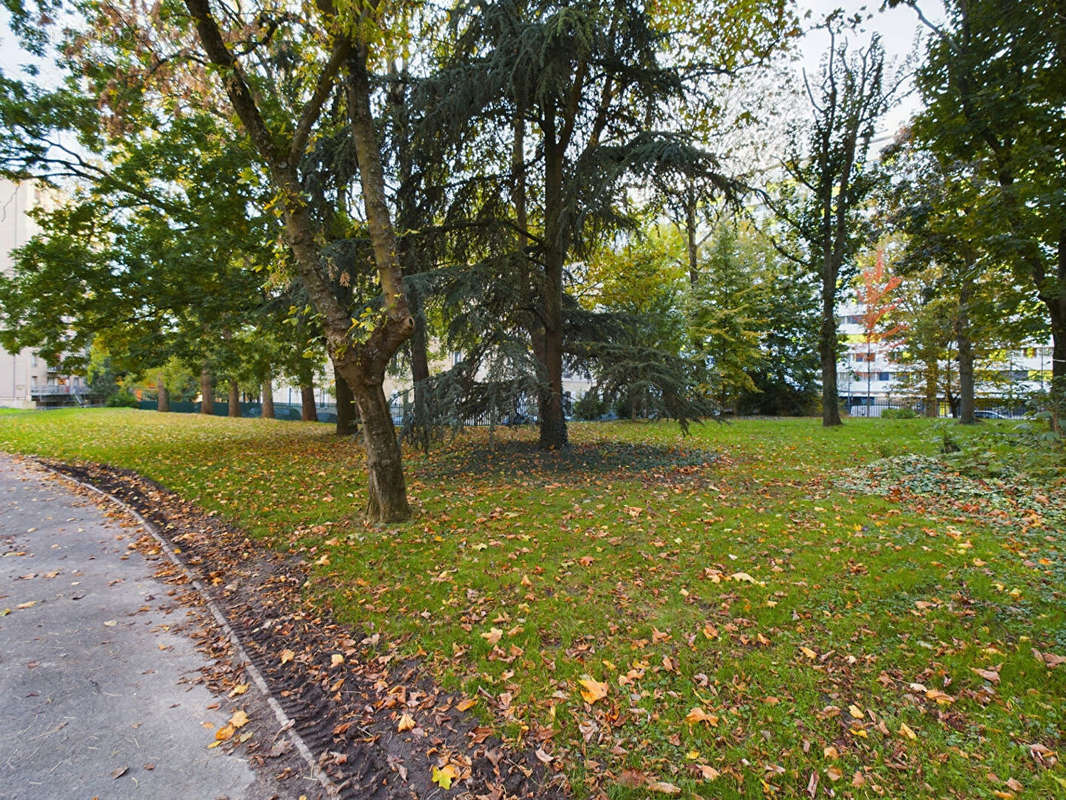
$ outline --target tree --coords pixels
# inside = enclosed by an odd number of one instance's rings
[[[967,163],[977,179],[973,210],[980,222],[980,244],[1012,267],[1018,279],[1029,285],[1046,309],[1053,346],[1052,378],[1066,377],[1066,127],[1061,123],[1066,110],[1066,16],[1057,0],[1030,3],[1023,14],[1012,4],[996,0],[950,0],[946,2],[947,22],[943,27],[929,23],[913,3],[908,1],[931,30],[925,61],[915,78],[927,106],[915,121],[915,136],[942,160]]]
[[[874,263],[862,270],[860,283],[856,293],[857,300],[863,308],[862,319],[863,335],[866,351],[867,397],[871,397],[870,384],[875,356],[875,351],[882,349],[882,343],[899,335],[905,329],[905,323],[891,322],[887,318],[898,307],[898,300],[893,296],[903,280],[899,276],[889,274],[885,265],[883,247],[877,247]]]
[[[865,48],[853,53],[847,40],[838,41],[838,21],[831,17],[826,25],[831,41],[816,84],[804,81],[812,113],[809,125],[793,129],[789,154],[782,164],[789,182],[783,187],[781,198],[769,198],[771,207],[790,229],[797,246],[782,251],[818,276],[820,283],[821,315],[819,339],[822,385],[822,417],[824,426],[841,425],[837,384],[838,333],[835,309],[838,296],[861,241],[863,203],[875,187],[875,174],[867,160],[876,121],[888,107],[893,91],[884,76],[884,51],[876,34]]]
[[[944,361],[943,349],[954,345],[958,371],[958,402],[951,405],[961,424],[975,424],[976,359],[998,348],[1015,346],[1037,330],[1040,322],[1034,317],[1031,293],[1017,285],[1000,251],[986,242],[982,215],[972,211],[978,200],[980,182],[971,163],[950,159],[944,154],[926,149],[909,132],[885,151],[884,164],[891,178],[882,202],[886,226],[902,235],[903,248],[894,267],[906,280],[918,283],[905,289],[907,323],[914,330],[906,336],[908,357],[918,358],[925,364],[927,413],[935,390],[937,365]]]
[[[474,190],[457,199],[467,206],[462,216],[490,223],[481,241],[487,245],[477,257],[483,277],[467,284],[480,293],[488,281],[505,285],[491,293],[502,305],[491,315],[513,334],[522,333],[535,373],[540,447],[550,449],[567,444],[562,385],[569,330],[568,263],[589,256],[610,232],[634,228],[625,197],[628,185],[656,173],[697,176],[708,172],[713,162],[677,124],[676,109],[714,84],[713,77],[759,61],[792,31],[791,18],[781,3],[691,3],[642,6],[586,0],[578,3],[531,4],[502,2],[461,7],[454,59],[439,79],[444,90],[435,119],[443,127],[468,134],[459,144],[466,153],[476,145],[486,166]],[[721,24],[707,27],[701,20],[716,16]],[[577,325],[587,342],[586,318]]]

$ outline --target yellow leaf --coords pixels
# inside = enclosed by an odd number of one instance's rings
[[[490,645],[494,645],[498,643],[503,635],[503,631],[499,628],[493,627],[487,632],[479,634],[480,636],[486,640]]]
[[[741,581],[751,583],[756,583],[756,579],[755,579],[747,573],[743,572],[737,572],[730,575],[730,579],[734,581]]]
[[[295,657],[295,653],[289,649],[284,649],[280,655],[280,663],[284,665],[285,664],[292,661]]]
[[[826,769],[826,773],[830,780],[835,782],[839,780],[843,777],[843,773],[838,767],[832,766]]]
[[[691,724],[697,724],[701,722],[706,722],[711,726],[716,726],[720,719],[715,715],[706,713],[702,708],[695,707],[690,710],[685,719]]]
[[[901,723],[899,733],[903,736],[911,740],[916,740],[917,737],[915,733],[909,726],[904,723]]]
[[[235,731],[234,727],[231,725],[226,725],[218,730],[215,735],[215,739],[218,741],[225,741],[231,738]]]
[[[248,723],[249,719],[246,713],[242,710],[236,710],[228,722],[233,728],[238,729],[242,727]]]
[[[249,684],[239,684],[232,689],[229,694],[229,697],[233,697],[235,696],[242,695],[247,692],[249,688]]]
[[[432,782],[436,784],[445,790],[450,790],[452,782],[458,775],[454,767],[450,763],[441,769],[434,767],[432,768],[431,777]]]
[[[402,732],[413,729],[416,725],[414,720],[408,713],[403,713],[398,723],[397,728],[398,732]]]
[[[468,710],[477,704],[477,700],[473,698],[466,698],[461,701],[456,706],[457,710],[462,712]]]
[[[582,688],[581,694],[585,701],[591,704],[607,696],[609,687],[607,683],[602,683],[597,681],[590,676],[585,675],[578,681]]]
[[[865,716],[861,708],[854,704],[850,704],[848,710],[852,717],[857,719],[861,719]]]
[[[800,646],[800,650],[806,657],[810,659],[814,659],[817,657],[817,653],[813,650],[805,646]]]
[[[331,654],[331,668],[336,668],[344,663],[344,659],[343,655],[337,653]]]

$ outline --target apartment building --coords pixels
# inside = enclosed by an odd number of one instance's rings
[[[33,351],[28,349],[12,354],[0,347],[0,407],[26,408],[81,403],[88,390],[83,377],[64,374],[50,366]],[[29,212],[44,200],[41,191],[30,182],[16,183],[0,178],[0,273],[10,274],[13,267],[12,251],[27,243],[37,230]]]
[[[838,392],[846,407],[855,415],[877,416],[881,408],[917,399],[920,391],[916,389],[914,380],[908,381],[906,375],[914,367],[900,362],[898,355],[903,346],[902,341],[879,341],[866,335],[864,324],[864,309],[859,303],[849,302],[838,307],[838,330],[843,347],[838,367]],[[1020,399],[1034,391],[1046,388],[1051,378],[1051,345],[1050,340],[1014,350],[1000,352],[976,363],[976,393],[979,399],[1011,409],[1016,407]],[[944,363],[945,372],[949,374],[957,369],[956,365]],[[946,405],[946,399],[941,392],[941,401]]]

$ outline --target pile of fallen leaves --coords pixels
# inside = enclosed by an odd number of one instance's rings
[[[838,487],[845,490],[884,496],[894,500],[920,500],[926,506],[932,504],[977,518],[990,524],[1015,528],[1019,526],[1066,530],[1066,496],[1026,482],[1024,477],[1009,467],[1004,467],[998,477],[972,477],[957,470],[942,458],[912,454],[878,460],[862,467],[845,471],[834,481]]]

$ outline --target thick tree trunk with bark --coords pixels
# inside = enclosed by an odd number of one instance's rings
[[[169,392],[163,380],[159,380],[157,383],[157,411],[162,412],[169,412],[170,410]]]
[[[228,393],[228,417],[241,417],[239,386],[236,379],[230,379]]]
[[[268,377],[262,381],[261,390],[262,400],[261,404],[262,412],[262,418],[275,419],[275,413],[272,389],[272,379]]]
[[[562,383],[563,331],[562,308],[563,270],[568,248],[563,217],[564,146],[555,141],[554,117],[545,126],[545,240],[543,298],[542,306],[544,335],[543,369],[546,385],[539,395],[539,448],[544,449],[558,449],[568,445],[568,436],[562,401]]]
[[[962,283],[959,296],[959,306],[955,324],[958,349],[957,358],[959,369],[959,424],[974,424],[976,420],[974,412],[975,404],[974,353],[969,318],[969,307],[973,292],[972,278],[966,277]]]
[[[317,410],[313,383],[301,383],[300,389],[301,393],[301,420],[318,422]]]
[[[209,415],[214,413],[214,390],[213,377],[208,367],[203,367],[200,380],[202,401],[201,404],[201,413]]]
[[[410,518],[410,509],[407,500],[401,453],[389,407],[380,382],[353,388],[362,421],[362,431],[367,453],[369,499],[366,514],[368,518],[388,523],[402,521]]]
[[[843,424],[840,416],[837,377],[837,359],[838,337],[834,303],[835,295],[835,275],[832,281],[823,281],[822,309],[819,342],[822,384],[822,420],[824,428]]]
[[[334,367],[337,408],[336,435],[341,436],[353,435],[358,432],[359,417],[353,393],[347,382]]]

